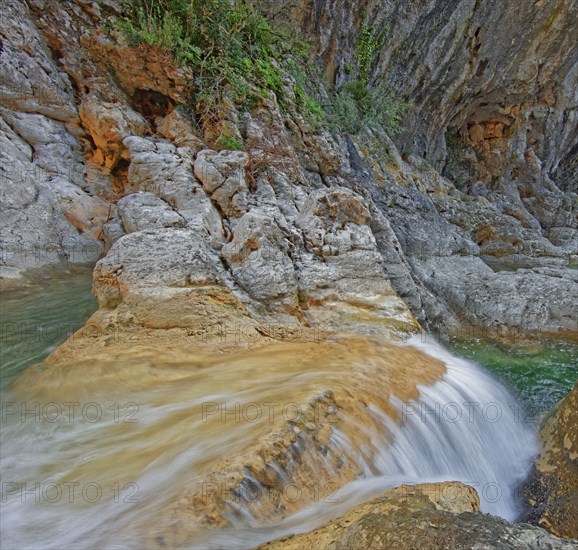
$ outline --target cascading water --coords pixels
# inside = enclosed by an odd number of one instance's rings
[[[482,511],[514,521],[520,512],[517,494],[518,484],[526,477],[531,459],[537,451],[535,419],[526,416],[522,406],[501,383],[478,366],[468,361],[456,357],[439,345],[421,342],[419,338],[415,338],[409,343],[446,363],[447,372],[444,379],[429,387],[420,387],[420,403],[396,403],[404,421],[403,427],[396,430],[394,443],[378,458],[377,465],[383,475],[398,474],[407,482],[454,480],[461,481],[476,488],[480,496]]]
[[[214,548],[244,549],[287,535],[311,531],[346,513],[355,506],[388,489],[404,484],[449,481],[461,481],[476,488],[480,497],[482,511],[514,521],[520,512],[519,483],[526,478],[533,457],[537,451],[536,424],[527,417],[520,403],[502,384],[475,363],[456,357],[440,345],[414,337],[407,343],[444,362],[448,373],[434,385],[420,387],[420,401],[403,403],[393,398],[394,404],[403,420],[401,426],[377,409],[372,411],[394,435],[393,444],[384,445],[371,467],[366,469],[364,477],[351,483],[324,501],[309,507],[273,526],[247,528],[241,524],[232,529],[210,535],[201,542],[186,547],[191,549]],[[376,433],[376,439],[383,441]]]
[[[348,386],[348,364],[312,362],[313,368],[295,367],[293,372],[277,368],[282,356],[261,354],[228,364],[201,363],[162,370],[168,377],[147,389],[126,389],[122,384],[149,372],[136,361],[136,371],[129,368],[108,388],[104,377],[99,381],[105,394],[115,387],[118,395],[101,402],[101,410],[110,412],[96,424],[90,420],[95,411],[75,409],[82,421],[50,423],[50,418],[22,418],[12,413],[2,427],[2,480],[13,485],[3,487],[1,548],[141,548],[143,526],[152,525],[162,532],[158,514],[181,497],[183,482],[192,480],[223,456],[233,456],[261,434],[255,424],[229,426],[198,421],[203,403],[221,401],[228,403],[284,400],[329,382]],[[434,384],[419,386],[420,400],[403,402],[392,396],[391,402],[399,417],[373,402],[368,402],[367,412],[373,423],[362,425],[353,417],[346,419],[353,429],[346,433],[334,428],[329,441],[361,467],[362,476],[336,493],[276,523],[265,526],[249,508],[237,503],[237,513],[228,518],[234,527],[192,536],[185,548],[249,548],[282,535],[313,530],[387,488],[406,483],[457,480],[473,485],[479,492],[483,510],[513,520],[518,512],[514,487],[525,475],[536,448],[534,424],[526,424],[514,398],[503,385],[478,366],[454,356],[439,345],[414,338],[404,346],[412,346],[445,363],[448,372]],[[132,400],[141,404],[137,425],[118,422],[131,416],[125,405]],[[67,503],[66,494],[55,500],[54,486],[70,490],[70,483],[76,483],[77,499]],[[31,494],[24,498],[13,481],[17,480]],[[363,444],[353,442],[352,432],[362,433]],[[159,548],[165,544],[162,536],[156,536]],[[111,494],[97,497],[98,488]],[[229,391],[215,390],[215,382]],[[39,493],[41,503],[33,502]]]

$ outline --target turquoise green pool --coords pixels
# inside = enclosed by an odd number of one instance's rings
[[[3,291],[0,296],[0,391],[4,390],[10,383],[24,368],[42,360],[56,347],[81,327],[97,308],[97,303],[91,291],[93,266],[72,267],[64,272],[55,272],[32,286],[16,290]]]
[[[552,409],[557,402],[568,394],[578,379],[578,345],[569,342],[555,341],[534,342],[517,345],[504,345],[480,339],[473,339],[464,341],[454,340],[449,347],[458,355],[475,361],[487,368],[508,385],[519,398],[528,414],[537,416]]]

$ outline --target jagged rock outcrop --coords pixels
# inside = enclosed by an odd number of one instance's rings
[[[530,14],[515,9],[518,2],[455,2],[441,7],[437,1],[381,4],[370,0],[355,6],[352,20],[345,21],[345,5],[337,1],[313,5],[302,1],[284,8],[299,22],[306,13],[319,55],[333,79],[343,82],[347,63],[353,62],[361,28],[389,29],[373,68],[373,80],[389,78],[414,105],[403,135],[394,143],[379,129],[368,129],[353,138],[312,127],[292,106],[281,112],[273,98],[265,99],[250,112],[230,115],[248,148],[243,152],[205,150],[201,137],[181,109],[189,100],[191,72],[152,47],[130,48],[117,33],[104,32],[104,23],[119,13],[114,1],[92,5],[74,1],[21,4],[13,0],[5,5],[16,23],[6,28],[1,59],[7,68],[3,110],[6,163],[21,168],[7,176],[2,201],[9,206],[9,218],[3,224],[4,274],[55,262],[54,256],[35,258],[10,251],[32,241],[46,248],[55,240],[63,258],[80,246],[85,260],[142,230],[189,229],[204,246],[226,286],[254,318],[306,324],[323,322],[366,331],[390,331],[400,320],[407,330],[417,326],[402,301],[425,329],[458,330],[465,324],[485,327],[498,334],[538,332],[572,337],[578,325],[572,304],[578,296],[576,275],[564,268],[576,259],[577,239],[574,192],[554,186],[549,175],[571,170],[575,139],[575,51],[565,56],[575,19],[576,2],[544,2]],[[36,83],[14,68],[19,64],[40,75],[34,64],[48,68]],[[447,128],[462,138],[459,152],[446,151]],[[23,28],[38,42],[35,55],[21,45]],[[500,35],[503,15],[526,26]],[[144,262],[148,270],[163,269],[142,252],[126,260]],[[25,175],[28,167],[42,170],[34,182]],[[28,89],[26,102],[17,101],[17,89]],[[463,178],[468,158],[476,165]],[[287,76],[287,98],[292,98],[291,77]],[[461,171],[453,171],[448,159],[457,161]],[[447,179],[438,174],[445,162]]]
[[[21,270],[55,264],[65,260],[75,263],[94,262],[102,253],[102,226],[113,207],[103,200],[86,192],[84,188],[84,166],[80,139],[82,132],[72,86],[55,61],[44,39],[35,26],[26,3],[18,0],[10,0],[2,4],[2,18],[0,62],[0,139],[2,143],[0,168],[2,219],[0,239],[2,277],[6,274],[14,276]]]
[[[409,2],[384,2],[367,0],[350,5],[339,0],[278,2],[267,0],[261,2],[278,24],[297,23],[314,42],[316,54],[323,60],[329,78],[339,84],[356,77],[355,68],[361,38],[364,32],[383,37],[371,68],[373,82],[388,80],[412,106],[404,122],[405,131],[395,140],[398,147],[414,170],[415,176],[408,186],[382,172],[396,172],[396,153],[369,164],[388,202],[387,215],[410,263],[414,257],[456,255],[455,249],[448,254],[463,228],[480,251],[468,251],[493,266],[517,269],[575,264],[578,247],[576,197],[572,192],[578,130],[578,50],[572,37],[578,33],[578,2],[554,0],[543,2],[528,14],[522,1],[493,2],[417,0]],[[418,157],[425,158],[437,171],[442,171],[457,187],[452,191],[439,183],[426,191],[416,181],[430,188],[431,173]],[[451,305],[449,309],[473,323],[486,325],[490,318],[482,319],[471,308]],[[528,284],[525,279],[502,274],[492,280],[492,287]],[[420,297],[431,327],[437,309],[423,292]],[[422,277],[423,268],[417,276],[439,298],[440,286]],[[494,325],[508,325],[510,321],[497,314]],[[451,304],[449,282],[441,300]],[[541,279],[541,285],[556,287],[555,279]],[[476,302],[477,288],[466,290]],[[578,329],[573,314],[569,332]],[[529,331],[521,323],[515,323],[515,330]],[[571,284],[573,300],[577,290]],[[395,288],[404,294],[401,284]]]
[[[578,539],[578,526],[576,520],[578,516],[578,382],[572,391],[545,420],[540,431],[541,452],[535,463],[533,471],[523,491],[528,511],[525,519],[544,528],[560,537]]]
[[[474,489],[458,482],[441,483],[399,487],[372,501],[358,507],[343,517],[321,528],[306,534],[290,536],[262,545],[259,549],[284,550],[349,550],[403,548],[426,548],[434,550],[450,548],[503,549],[572,549],[578,547],[574,542],[560,540],[540,529],[524,524],[510,524],[500,518],[479,514],[479,499]]]

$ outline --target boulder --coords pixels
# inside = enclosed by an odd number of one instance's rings
[[[444,550],[448,548],[503,549],[576,549],[578,545],[557,538],[543,530],[526,524],[511,524],[502,519],[479,513],[479,498],[475,489],[458,482],[441,483],[399,487],[368,503],[359,506],[344,516],[312,532],[285,537],[258,547],[263,550],[354,550],[404,548],[427,548],[433,550]]]
[[[164,201],[152,193],[141,192],[132,194],[122,198],[117,204],[118,211],[126,232],[131,233],[142,230],[152,229],[177,228],[185,227],[185,220]]]
[[[578,381],[572,391],[543,422],[539,433],[541,448],[540,453],[536,460],[533,471],[523,490],[524,499],[528,507],[526,520],[542,527],[560,537],[578,539]]]

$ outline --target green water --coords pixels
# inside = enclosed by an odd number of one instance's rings
[[[538,416],[552,409],[557,402],[568,394],[578,379],[578,345],[560,341],[551,341],[524,343],[517,345],[504,345],[481,339],[453,340],[450,347],[454,353],[477,362],[487,368],[508,385],[519,398],[526,412],[530,415]]]
[[[91,291],[93,266],[72,267],[64,272],[55,272],[27,288],[0,292],[0,391],[5,390],[12,380],[26,367],[42,360],[56,347],[81,327],[84,323],[97,308],[97,303]]]

